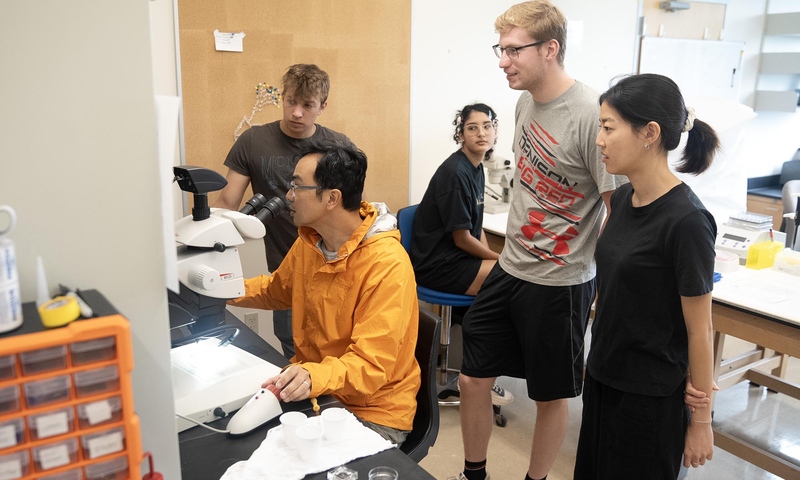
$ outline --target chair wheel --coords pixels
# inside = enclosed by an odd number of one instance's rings
[[[499,413],[494,415],[495,422],[498,427],[505,427],[507,424],[507,420],[505,416]]]

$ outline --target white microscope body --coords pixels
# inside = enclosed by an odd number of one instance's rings
[[[498,157],[494,152],[489,159],[484,161],[484,165],[487,170],[487,182],[484,200],[484,212],[493,214],[509,212],[510,192],[513,180],[514,172],[511,162],[512,161]],[[500,193],[496,191],[489,185],[499,185],[501,189]]]
[[[266,232],[265,226],[258,218],[235,211],[220,209],[212,209],[210,217],[196,222],[191,215],[185,217],[177,221],[175,227],[176,231],[175,240],[179,243],[177,268],[179,281],[185,286],[198,294],[210,297],[224,299],[238,298],[244,295],[244,280],[238,246],[245,243],[245,238],[256,239],[262,238]]]

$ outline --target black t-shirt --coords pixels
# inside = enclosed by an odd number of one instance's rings
[[[596,380],[619,390],[643,395],[666,396],[673,392],[685,378],[688,365],[688,339],[680,298],[703,295],[713,290],[714,246],[716,235],[716,225],[712,216],[688,186],[680,184],[650,204],[636,208],[632,206],[633,187],[628,183],[617,189],[611,200],[611,214],[596,248],[598,298],[588,361],[589,372]]]
[[[485,181],[482,163],[475,167],[460,149],[442,163],[433,176],[416,212],[413,228],[411,259],[418,277],[437,270],[437,265],[441,262],[457,261],[458,256],[469,255],[455,245],[451,234],[456,230],[467,229],[477,239],[481,238],[484,204],[484,189]]]
[[[240,174],[250,177],[253,193],[261,193],[268,200],[277,196],[285,200],[298,158],[295,158],[303,145],[310,139],[319,140],[333,140],[351,144],[350,140],[344,135],[316,124],[315,133],[308,139],[297,139],[284,134],[280,127],[280,120],[263,125],[254,126],[243,132],[231,149],[224,163],[230,169]],[[267,225],[264,241],[269,271],[275,271],[298,236],[297,229],[287,211]]]

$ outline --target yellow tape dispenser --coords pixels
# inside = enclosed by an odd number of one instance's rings
[[[58,296],[38,307],[38,311],[42,322],[45,327],[50,328],[63,326],[79,318],[81,314],[79,306],[75,298],[68,296]]]

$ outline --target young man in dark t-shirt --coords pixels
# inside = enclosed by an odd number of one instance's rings
[[[296,155],[309,140],[331,140],[352,144],[345,135],[316,124],[316,119],[326,107],[330,84],[329,75],[314,64],[297,64],[289,67],[282,79],[283,105],[283,118],[278,121],[250,128],[240,136],[231,149],[224,163],[228,170],[226,177],[228,183],[213,206],[233,210],[239,210],[247,185],[252,184],[253,194],[259,193],[269,200],[275,196],[285,199],[297,161]],[[297,228],[286,211],[268,225],[264,241],[269,272],[275,272],[298,235]],[[294,354],[291,323],[291,310],[273,312],[274,333],[280,341],[285,356],[290,359]]]

